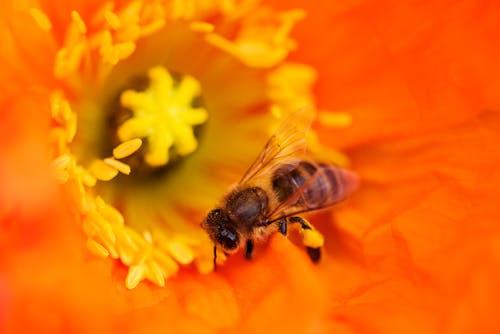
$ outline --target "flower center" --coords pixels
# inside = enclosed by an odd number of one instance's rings
[[[149,69],[145,78],[136,80],[138,87],[125,88],[120,95],[115,114],[111,118],[112,137],[113,146],[125,143],[135,139],[143,139],[143,144],[139,152],[129,157],[127,161],[134,171],[145,173],[165,169],[165,167],[194,152],[198,148],[197,130],[208,120],[208,112],[201,104],[201,84],[193,77],[188,75],[182,76],[171,73],[163,67],[158,66]]]

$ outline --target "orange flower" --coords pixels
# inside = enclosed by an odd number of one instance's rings
[[[382,1],[314,3],[266,1],[281,12],[272,12],[251,2],[214,1],[118,2],[114,3],[33,1],[3,4],[0,30],[3,40],[0,145],[0,331],[5,332],[182,332],[257,331],[359,333],[495,333],[500,327],[495,315],[500,294],[498,209],[495,202],[500,184],[495,168],[500,161],[499,69],[496,65],[500,50],[494,38],[499,34],[498,4],[493,1],[449,1],[409,3]],[[324,260],[313,266],[301,250],[281,236],[272,237],[268,246],[259,247],[253,262],[232,255],[218,273],[210,273],[210,245],[197,223],[225,189],[243,171],[269,134],[267,125],[276,123],[267,110],[283,115],[303,104],[315,104],[320,106],[312,140],[314,153],[346,163],[333,147],[347,153],[352,168],[361,175],[362,187],[350,200],[333,210],[309,216],[326,238]],[[169,94],[178,114],[160,113],[166,102],[156,96]],[[159,178],[150,176],[177,158],[179,162]],[[167,116],[178,124],[175,128],[161,128]],[[317,71],[319,78],[314,96],[310,90]],[[307,16],[290,34],[290,28],[307,12]]]

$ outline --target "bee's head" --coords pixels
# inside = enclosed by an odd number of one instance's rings
[[[202,224],[202,227],[206,230],[213,242],[217,245],[222,247],[225,252],[232,253],[238,248],[239,244],[239,234],[236,229],[234,224],[231,220],[228,214],[225,210],[219,208],[217,209],[211,210]]]

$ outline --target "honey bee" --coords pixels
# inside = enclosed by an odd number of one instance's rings
[[[301,233],[303,243],[311,260],[316,263],[320,260],[323,237],[309,222],[297,215],[303,213],[328,208],[348,197],[357,187],[358,179],[355,173],[328,163],[319,162],[305,156],[306,136],[314,114],[302,109],[288,117],[269,140],[259,155],[241,179],[223,199],[219,206],[209,212],[201,225],[214,243],[214,268],[216,268],[217,248],[221,249],[226,255],[234,253],[244,245],[246,258],[251,259],[255,241],[267,239],[272,233],[279,232],[286,237],[289,226],[297,226]]]

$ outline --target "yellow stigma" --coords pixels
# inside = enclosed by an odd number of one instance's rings
[[[150,82],[149,87],[144,91],[127,90],[122,93],[120,99],[121,106],[131,109],[133,116],[118,126],[118,137],[120,141],[125,142],[137,138],[144,138],[148,141],[144,159],[147,164],[152,167],[160,167],[166,165],[171,158],[170,153],[171,148],[175,149],[173,153],[183,156],[189,155],[196,150],[198,143],[193,130],[194,126],[201,125],[207,121],[208,115],[206,109],[192,105],[200,97],[201,89],[200,83],[191,76],[182,76],[178,83],[174,78],[165,68],[158,66],[149,70],[148,75]]]

